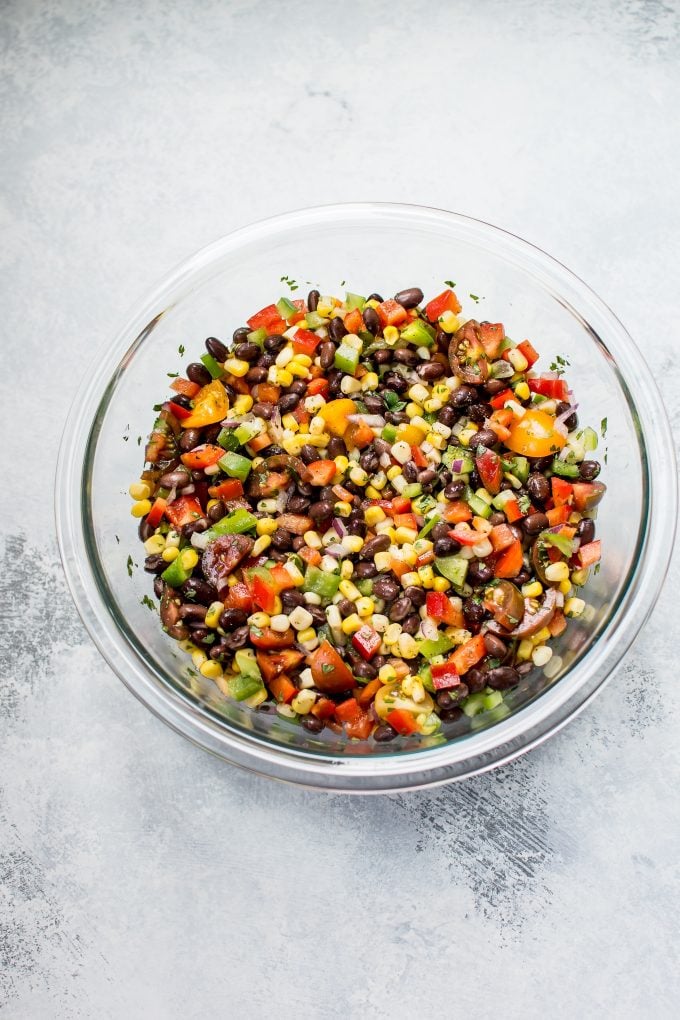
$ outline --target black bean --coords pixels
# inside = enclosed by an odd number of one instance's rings
[[[329,440],[328,449],[328,454],[331,459],[340,456],[344,456],[347,452],[347,448],[342,437],[334,436]]]
[[[470,630],[474,633],[478,631],[485,617],[486,613],[482,604],[474,598],[466,598],[463,603],[463,612],[466,624]]]
[[[490,449],[497,445],[499,441],[497,436],[491,429],[481,428],[471,440],[471,445],[475,448],[478,446],[482,446]]]
[[[347,335],[347,330],[341,317],[337,316],[330,320],[328,328],[328,333],[331,339],[337,342],[341,340],[343,336]]]
[[[546,477],[538,472],[532,472],[529,476],[526,486],[529,494],[533,500],[539,503],[543,503],[549,498],[551,490],[550,484]]]
[[[250,369],[246,374],[245,378],[248,383],[252,385],[255,385],[266,381],[268,374],[267,368],[262,366],[257,366]]]
[[[315,312],[317,309],[319,301],[321,296],[319,291],[316,289],[312,289],[309,293],[307,299],[307,307],[310,312]]]
[[[271,419],[274,411],[274,405],[268,402],[264,403],[260,402],[256,402],[252,408],[252,413],[266,420]]]
[[[396,425],[408,422],[409,419],[407,414],[404,412],[398,412],[390,411],[385,414],[385,418],[388,423]]]
[[[299,395],[295,393],[289,393],[279,397],[278,406],[279,412],[283,415],[293,410],[299,402]]]
[[[363,538],[367,531],[367,526],[363,520],[353,519],[347,520],[347,530],[350,535],[357,535]],[[344,482],[345,487],[348,487],[348,483]]]
[[[310,464],[317,460],[318,460],[318,454],[315,448],[308,444],[306,444],[301,448],[299,456],[301,460],[306,464]]]
[[[421,289],[417,287],[411,287],[398,292],[393,299],[406,308],[413,308],[419,305],[423,300],[423,293]]]
[[[229,356],[229,352],[225,345],[218,339],[214,337],[210,337],[205,340],[205,345],[209,354],[217,361],[223,363]]]
[[[221,518],[225,516],[226,512],[226,508],[224,502],[219,498],[210,508],[207,513],[209,519],[214,522],[221,520]]]
[[[434,552],[436,557],[444,557],[452,555],[458,550],[459,546],[457,542],[449,537],[437,539],[434,544]]]
[[[294,552],[298,552],[307,544],[302,536],[294,536],[292,543],[292,549]]]
[[[380,365],[388,364],[392,359],[392,352],[388,349],[379,349],[373,353],[372,357],[375,364]]]
[[[333,504],[327,501],[318,501],[310,506],[308,510],[308,516],[317,521],[325,519],[331,516],[333,512]]]
[[[182,537],[189,538],[196,533],[201,533],[207,530],[210,524],[208,518],[204,517],[187,523],[182,526],[180,530]]]
[[[465,682],[470,693],[476,693],[484,689],[486,685],[486,674],[480,669],[475,667],[465,673]]]
[[[266,337],[263,345],[266,352],[274,355],[279,353],[287,343],[287,339],[281,335],[275,334]]]
[[[374,563],[370,561],[356,563],[353,576],[359,579],[370,579],[375,577],[378,573]]]
[[[363,397],[364,403],[368,412],[372,414],[382,414],[384,409],[383,401],[379,396],[368,394]]]
[[[450,428],[454,425],[458,417],[454,408],[449,405],[445,405],[437,414],[437,420],[442,424]]]
[[[159,479],[159,484],[165,488],[171,489],[174,488],[182,488],[190,484],[191,480],[191,474],[189,470],[182,466],[162,475]]]
[[[390,546],[390,538],[386,535],[382,534],[376,536],[365,543],[361,551],[361,559],[373,559],[376,553],[386,551]]]
[[[285,452],[282,447],[275,444],[273,444],[267,448],[267,452],[268,456],[283,455]]]
[[[418,477],[418,481],[423,487],[434,481],[437,476],[436,471],[430,468],[426,468],[419,472]]]
[[[318,628],[326,623],[326,615],[324,610],[320,606],[310,605],[305,605],[312,618],[314,626]]]
[[[508,387],[506,380],[493,378],[488,380],[483,387],[487,394],[492,396],[497,394]]]
[[[509,666],[499,666],[489,670],[485,675],[487,685],[493,689],[500,690],[504,690],[515,686],[519,680],[519,676],[516,670]]]
[[[218,599],[217,590],[210,584],[205,581],[193,577],[186,580],[180,589],[185,598],[202,604],[207,606]]]
[[[478,398],[477,392],[473,387],[466,385],[461,385],[458,389],[452,392],[449,402],[453,407],[466,407],[476,402]]]
[[[385,576],[380,576],[374,581],[373,588],[373,594],[377,597],[382,599],[387,602],[393,601],[399,593],[399,585],[391,577]]]
[[[574,412],[565,419],[564,420],[564,425],[568,431],[572,431],[578,426],[578,415]],[[565,413],[570,409],[571,405],[566,402],[558,402],[556,406],[557,415],[561,415]]]
[[[187,410],[190,410],[192,406],[190,399],[186,395],[182,394],[177,394],[172,397],[173,403]]]
[[[330,341],[324,341],[319,345],[318,354],[321,368],[326,370],[332,366],[334,362],[335,353],[336,349],[334,344]]]
[[[247,620],[247,613],[243,610],[232,608],[224,610],[221,614],[219,620],[220,626],[226,631],[230,631],[245,624]]]
[[[247,342],[238,344],[235,348],[234,353],[236,357],[250,363],[258,360],[260,353],[260,348],[254,343]]]
[[[495,526],[506,523],[506,518],[504,514],[498,511],[493,511],[487,519],[492,526]]]
[[[153,587],[154,593],[159,599],[162,596],[165,588],[165,583],[159,575],[154,578]]]
[[[162,573],[167,568],[169,564],[163,559],[161,555],[149,555],[144,562],[144,570],[149,573],[158,574]]]
[[[311,733],[316,734],[322,732],[325,727],[325,722],[310,713],[302,717],[302,726]]]
[[[189,380],[200,386],[208,385],[212,381],[212,377],[206,367],[201,363],[194,362],[187,365],[186,373]]]
[[[203,623],[207,612],[207,607],[203,605],[186,603],[179,607],[179,617],[188,622],[198,622]]]
[[[379,457],[376,451],[371,446],[360,455],[360,466],[366,471],[371,474],[377,471],[380,465]]]
[[[597,478],[600,473],[601,467],[599,462],[592,460],[585,460],[580,464],[579,471],[580,477],[584,480],[590,482]]]
[[[404,589],[404,594],[411,602],[415,608],[420,608],[426,603],[426,593],[424,589],[414,586],[409,586]]]
[[[446,374],[446,370],[440,362],[431,360],[420,363],[417,369],[417,373],[424,381],[433,381],[442,377]]]
[[[476,424],[481,425],[485,419],[489,417],[493,411],[493,409],[490,404],[480,403],[474,403],[468,407],[467,414],[470,420]]]
[[[296,493],[289,497],[286,506],[286,513],[302,514],[307,510],[310,504],[310,499]]]
[[[418,477],[418,469],[413,461],[407,461],[402,467],[402,473],[405,479],[409,483],[413,483],[417,481]]]
[[[411,613],[401,622],[402,631],[410,635],[415,635],[418,631],[421,623],[420,616],[416,613]]]
[[[582,544],[587,544],[593,541],[595,537],[596,530],[594,521],[588,518],[583,518],[578,525],[576,534]]]
[[[482,584],[487,584],[493,579],[494,575],[492,567],[479,560],[471,560],[469,566],[467,576],[467,580],[473,587]]]
[[[529,515],[523,519],[522,526],[527,535],[535,535],[549,527],[549,522],[547,516],[541,512],[537,512]]]
[[[292,534],[284,529],[279,528],[271,535],[271,545],[280,551],[286,551],[291,548],[292,540]]]
[[[531,580],[531,575],[530,571],[524,568],[513,578],[513,581],[517,586],[521,586],[527,583]]]
[[[532,470],[536,472],[542,472],[551,468],[553,460],[553,455],[547,455],[549,456],[538,458],[534,458],[530,460]]]
[[[440,718],[443,723],[451,723],[456,721],[462,717],[462,710],[456,706],[449,709],[440,711]]]
[[[287,388],[289,393],[290,392],[301,396],[306,393],[307,383],[300,379],[297,379]]]
[[[392,371],[385,374],[384,381],[385,385],[398,394],[404,394],[409,387],[409,384],[402,374]]]
[[[384,299],[380,294],[374,292],[367,297],[366,301],[375,301],[378,303],[382,303]]]
[[[378,670],[370,662],[360,661],[354,666],[352,671],[354,675],[368,680],[375,679],[378,674]]]
[[[393,359],[397,362],[412,367],[419,363],[420,359],[415,350],[411,348],[399,348],[393,351]]]
[[[281,593],[281,599],[284,610],[290,611],[299,606],[304,606],[305,602],[304,595],[296,589],[289,589]]]
[[[211,635],[213,633],[205,627],[201,621],[190,621],[188,624],[191,630],[190,637],[192,641],[199,645],[203,644]]]
[[[363,317],[366,328],[371,334],[375,336],[380,332],[381,326],[380,320],[374,308],[369,306],[364,308]]]
[[[223,640],[224,644],[231,650],[236,650],[245,646],[249,638],[249,629],[246,625],[238,628],[228,635]]]
[[[379,724],[373,733],[373,737],[375,741],[380,743],[393,741],[397,736],[397,731],[393,727],[386,723]]]
[[[275,363],[276,359],[276,355],[272,353],[266,352],[262,353],[258,359],[257,366],[267,369],[271,368]]]
[[[329,485],[322,487],[319,492],[319,500],[325,502],[329,502],[334,506],[337,500],[335,495],[333,491],[333,486]]]
[[[465,482],[461,480],[456,480],[447,485],[444,490],[444,494],[448,500],[455,500],[459,499],[465,489]]]
[[[532,671],[533,667],[533,663],[529,661],[528,662],[524,662],[516,666],[516,670],[520,677],[523,677],[527,675]]]
[[[389,611],[389,619],[393,622],[399,622],[411,613],[413,607],[409,598],[401,597],[394,602]]]
[[[488,654],[500,660],[504,659],[508,650],[506,645],[500,638],[489,632],[484,635],[485,648]]]

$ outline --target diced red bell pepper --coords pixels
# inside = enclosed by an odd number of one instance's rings
[[[428,463],[427,459],[419,446],[413,445],[411,447],[411,453],[412,459],[417,468],[426,468]]]
[[[476,545],[483,540],[485,536],[469,527],[458,526],[449,532],[450,536],[461,545],[470,547]]]
[[[449,626],[459,627],[463,626],[461,610],[457,609],[451,601],[449,597],[443,592],[438,592],[428,591],[426,598],[426,609],[427,615],[433,619],[442,621]]]
[[[364,329],[364,323],[361,311],[357,307],[347,314],[344,318],[344,325],[348,333],[353,334],[357,334]]]
[[[573,499],[573,487],[570,483],[554,474],[551,479],[551,485],[552,497],[556,508],[571,503]]]
[[[315,461],[307,465],[306,470],[305,481],[315,486],[322,487],[330,483],[337,472],[337,466],[334,460],[326,459]]]
[[[567,522],[571,512],[571,507],[567,504],[562,505],[563,506],[549,508],[545,511],[550,527],[553,527]]]
[[[317,348],[321,341],[321,337],[318,336],[313,332],[303,328],[299,328],[294,335],[292,343],[295,353],[299,354],[303,354],[313,358]]]
[[[210,496],[217,499],[228,500],[237,499],[242,496],[244,491],[242,483],[239,479],[229,479],[214,486],[209,487],[208,491]]]
[[[515,399],[514,392],[509,388],[506,389],[495,395],[489,401],[495,410],[502,410],[506,401]]]
[[[463,309],[454,291],[448,288],[426,304],[425,313],[430,322],[436,322],[442,316],[445,311],[450,311],[457,314]]]
[[[176,499],[171,503],[166,506],[165,511],[166,516],[175,529],[179,529],[184,525],[192,522],[204,516],[203,510],[199,501],[194,496],[184,496]]]
[[[170,388],[177,393],[186,396],[191,399],[198,393],[201,387],[196,383],[181,377],[177,377],[171,384]]]
[[[406,736],[416,732],[418,728],[415,718],[411,713],[403,709],[393,709],[386,717],[386,722],[401,735]]]
[[[509,523],[513,523],[525,516],[520,508],[519,503],[514,498],[504,503],[503,510],[507,518]]]
[[[497,578],[511,578],[520,573],[523,563],[521,541],[517,540],[503,552],[502,552],[496,561],[494,573]]]
[[[503,480],[503,470],[501,460],[498,454],[490,449],[484,449],[483,453],[475,458],[476,467],[484,486],[491,495],[497,495],[500,491],[501,484]]]
[[[413,513],[402,513],[394,515],[394,524],[395,528],[401,527],[418,532],[418,526],[416,518]]]
[[[251,595],[247,585],[242,582],[238,582],[229,588],[225,601],[225,607],[230,608],[243,610],[249,613],[252,611],[253,604]]]
[[[192,470],[202,470],[215,464],[223,457],[225,453],[224,449],[220,446],[212,444],[204,443],[193,448],[193,449],[182,454],[180,458],[183,464]]]
[[[283,564],[279,563],[271,567],[270,571],[273,583],[276,588],[278,593],[296,587],[295,582],[288,571]]]
[[[352,635],[352,644],[365,661],[370,661],[380,648],[381,643],[381,639],[377,632],[368,624],[364,624]]]
[[[601,540],[597,540],[580,546],[578,553],[579,564],[583,568],[587,568],[600,561],[601,555]]]
[[[552,637],[558,637],[564,632],[567,626],[567,621],[561,609],[557,609],[552,618],[548,624],[548,628]]]
[[[253,600],[264,612],[270,613],[275,612],[278,590],[270,571],[265,568],[257,568],[248,573],[248,580]]]
[[[192,416],[192,409],[188,409],[172,401],[168,401],[163,404],[163,408],[169,411],[179,420],[185,420]]]
[[[532,378],[528,378],[527,382],[530,390],[549,399],[554,399],[565,402],[568,398],[568,386],[565,380],[558,378],[551,378],[543,376]]]
[[[397,495],[390,502],[391,507],[390,512],[393,517],[397,515],[409,513],[411,510],[411,500],[406,497]]]
[[[307,386],[307,394],[311,396],[321,394],[324,398],[328,395],[330,387],[327,379],[320,377],[311,380]]]
[[[456,500],[446,506],[442,516],[447,523],[456,524],[471,520],[473,515],[467,503],[461,500]]]
[[[500,552],[509,547],[516,540],[516,536],[508,525],[504,524],[494,526],[488,536],[493,548],[494,552]]]
[[[520,351],[527,361],[530,368],[534,365],[539,358],[539,354],[538,353],[528,339],[526,339],[517,345],[517,349]]]
[[[304,404],[301,400],[296,407],[290,412],[297,422],[301,425],[310,423],[310,415],[304,407]]]
[[[297,689],[287,676],[282,675],[272,679],[268,683],[269,689],[277,702],[287,704],[291,702],[298,692]]]
[[[369,737],[373,726],[373,722],[368,714],[359,704],[355,698],[351,697],[337,706],[335,710],[336,718],[344,724],[347,735],[357,739],[364,740]]]
[[[158,497],[154,502],[149,512],[146,517],[146,521],[149,526],[155,528],[160,524],[166,510],[167,502],[164,498]]]
[[[459,647],[455,651],[450,657],[448,661],[459,676],[462,676],[486,655],[486,648],[483,635],[478,634]]]
[[[379,317],[383,325],[399,325],[408,319],[408,314],[406,309],[400,304],[393,299],[389,299],[379,304],[376,310]]]
[[[377,693],[384,684],[376,677],[374,680],[370,681],[364,686],[359,688],[355,696],[357,701],[363,708],[367,708],[374,700]]]
[[[262,309],[247,320],[247,324],[252,331],[263,328],[270,333],[275,333],[278,331],[272,328],[283,323],[284,332],[287,327],[284,320],[283,321],[275,304],[272,304]]]
[[[431,673],[433,685],[436,690],[443,690],[458,686],[461,682],[460,676],[450,660],[445,662],[431,667]]]

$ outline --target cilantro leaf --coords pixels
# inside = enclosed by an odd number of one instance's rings
[[[601,435],[603,439],[605,438],[607,433],[608,421],[607,417],[604,417],[601,421],[600,425],[600,429]]]
[[[185,346],[181,343],[178,347],[178,354],[182,357],[185,353]]]
[[[450,287],[451,289],[455,288],[456,284],[454,281],[450,280],[445,280],[444,282],[446,286]]]

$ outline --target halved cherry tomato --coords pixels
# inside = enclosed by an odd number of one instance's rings
[[[555,428],[555,418],[547,413],[537,409],[530,409],[520,418],[515,418],[510,426],[510,433],[505,442],[507,447],[514,453],[528,457],[538,458],[557,452],[563,448],[566,442],[566,437]]]
[[[606,484],[598,482],[576,482],[572,484],[574,507],[581,512],[586,512],[592,509],[600,503],[606,491]]]
[[[277,403],[279,399],[281,391],[279,386],[266,382],[262,382],[253,387],[252,395],[258,402],[265,403]]]
[[[521,541],[516,540],[512,545],[502,552],[496,561],[494,572],[495,576],[499,578],[511,578],[520,573],[523,563]]]
[[[272,679],[268,684],[270,690],[277,702],[287,704],[291,702],[298,692],[297,689],[287,676],[282,675]]]
[[[362,740],[367,739],[370,735],[373,725],[371,718],[353,696],[336,707],[335,714],[337,719],[344,723],[346,733],[350,737]]]
[[[313,715],[320,719],[328,719],[334,716],[336,707],[335,702],[322,696],[318,698],[311,711]]]
[[[202,470],[217,463],[225,453],[224,449],[219,446],[211,444],[202,444],[195,447],[191,450],[181,455],[181,462],[192,470]]]
[[[219,380],[213,380],[212,382],[201,388],[195,399],[193,409],[189,416],[182,421],[182,427],[187,428],[199,428],[218,422],[226,416],[229,408],[229,400],[223,385]]]
[[[311,661],[312,676],[315,686],[321,691],[327,693],[339,693],[352,689],[356,686],[356,682],[350,670],[338,653],[325,639],[316,651],[312,652]],[[285,634],[290,634],[292,640],[292,631],[288,630]]]
[[[436,322],[446,310],[457,314],[463,309],[458,299],[453,290],[448,288],[435,298],[434,298],[426,305],[425,314],[430,322]]]
[[[177,377],[171,384],[170,388],[179,394],[186,396],[191,399],[200,391],[200,385],[182,377]]]
[[[250,626],[249,638],[251,643],[254,647],[266,650],[278,649],[290,647],[294,642],[294,633],[291,628],[285,632],[276,632],[269,627],[259,628]]]
[[[557,637],[564,632],[567,626],[567,621],[561,609],[556,609],[552,618],[548,624],[548,628],[552,637]]]
[[[176,499],[171,503],[167,504],[165,511],[166,516],[175,529],[179,529],[184,525],[190,523],[203,517],[204,515],[200,502],[194,496],[184,496]]]
[[[587,568],[600,561],[601,556],[601,544],[600,540],[596,540],[580,547],[577,553],[581,568]]]

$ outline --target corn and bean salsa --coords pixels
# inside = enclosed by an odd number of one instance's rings
[[[425,304],[422,290],[414,286],[387,298],[346,293],[344,299],[311,291],[305,300],[282,297],[237,327],[229,346],[210,336],[203,356],[173,380],[147,442],[142,477],[129,488],[164,629],[225,696],[258,710],[275,711],[317,734],[327,727],[353,740],[387,742],[401,736],[430,737],[464,716],[503,711],[504,696],[535,669],[553,679],[563,664],[550,645],[572,618],[593,613],[579,593],[601,556],[595,533],[595,509],[605,493],[598,462],[589,457],[599,441],[594,429],[579,427],[574,399],[564,376],[565,358],[541,373],[534,367],[540,357],[530,341],[513,342],[500,324],[466,318],[451,286]]]

